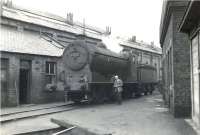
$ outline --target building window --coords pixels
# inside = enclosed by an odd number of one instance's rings
[[[49,83],[54,83],[56,78],[56,63],[54,62],[46,62],[46,81],[47,85]]]
[[[54,62],[46,62],[46,74],[51,75],[55,75],[56,73],[56,63]]]

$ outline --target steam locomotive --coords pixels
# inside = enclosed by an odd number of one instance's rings
[[[67,89],[67,95],[68,99],[75,102],[79,102],[86,99],[93,102],[101,102],[105,100],[113,100],[113,83],[112,76],[117,75],[124,81],[122,97],[125,98],[129,98],[134,95],[139,96],[143,93],[145,94],[153,92],[154,88],[157,83],[156,78],[156,69],[151,66],[138,64],[137,60],[137,56],[133,54],[128,54],[124,55],[116,53],[106,48],[105,46],[99,45],[96,46],[87,44],[86,40],[82,39],[77,39],[66,47],[63,53],[62,59],[64,64],[65,74],[65,84],[68,86],[64,89]]]

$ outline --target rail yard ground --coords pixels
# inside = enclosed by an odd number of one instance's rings
[[[96,131],[104,133],[109,133],[113,135],[196,135],[192,127],[182,119],[174,119],[165,106],[163,102],[162,97],[156,90],[153,95],[143,96],[139,98],[135,98],[124,101],[121,106],[114,103],[109,103],[97,105],[89,105],[69,111],[46,115],[39,116],[31,118],[8,122],[9,123],[3,123],[0,130],[2,135],[7,135],[20,133],[29,132],[36,130],[56,128],[59,126],[51,122],[51,118],[64,121],[84,128],[95,132]]]

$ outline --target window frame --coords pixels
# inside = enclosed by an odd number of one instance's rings
[[[46,82],[45,80],[46,84],[52,83],[50,84],[55,83],[56,79],[57,81],[57,75],[56,77],[57,73],[57,63],[53,61],[46,61],[45,64],[45,78]],[[55,73],[51,73],[51,69],[50,65],[53,64],[53,72]],[[47,64],[48,66],[48,73],[47,70]],[[50,78],[50,82],[48,81]]]
[[[46,63],[45,63],[45,73],[46,75],[56,75],[56,72],[57,70],[56,70],[57,69],[57,65],[56,62],[46,61]],[[53,64],[53,73],[51,73],[51,64]],[[47,65],[48,65],[48,70],[47,70]],[[47,72],[48,71],[48,72]]]

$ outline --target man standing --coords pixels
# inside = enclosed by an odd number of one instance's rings
[[[120,78],[116,75],[115,77],[114,84],[115,97],[116,97],[118,104],[121,104],[122,100],[122,94],[123,88],[122,90],[123,83],[121,79],[118,79]]]

